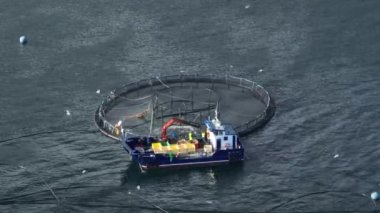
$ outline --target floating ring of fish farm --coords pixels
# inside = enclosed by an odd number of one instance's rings
[[[95,123],[102,133],[116,140],[120,140],[120,128],[133,135],[143,135],[156,136],[160,135],[162,125],[168,120],[175,117],[194,123],[201,123],[205,119],[212,117],[217,113],[222,120],[231,124],[238,134],[242,136],[252,132],[266,124],[273,116],[275,112],[275,104],[269,93],[261,86],[253,81],[243,78],[226,75],[179,74],[178,75],[154,77],[129,83],[117,89],[113,90],[97,109],[95,113]]]

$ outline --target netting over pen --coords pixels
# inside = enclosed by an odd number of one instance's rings
[[[215,114],[215,108],[219,113],[219,119],[224,123],[229,123],[233,125],[235,130],[242,136],[249,133],[262,126],[271,119],[275,111],[274,101],[269,94],[263,87],[252,81],[242,78],[227,75],[219,76],[221,75],[179,74],[181,75],[164,76],[145,79],[127,84],[111,92],[109,96],[102,103],[96,111],[95,116],[95,120],[96,124],[103,133],[112,138],[118,139],[114,127],[117,122],[122,121],[122,127],[131,134],[140,135],[160,136],[162,124],[172,117],[176,117],[189,121],[197,123],[202,123],[204,119],[209,117],[213,118]]]

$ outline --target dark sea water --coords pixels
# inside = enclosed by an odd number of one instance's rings
[[[154,205],[170,212],[329,212],[333,211],[352,212],[371,212],[380,209],[369,197],[371,192],[380,190],[380,1],[376,0],[258,0],[254,1],[226,0],[102,1],[0,0],[0,212],[163,212]],[[276,116],[263,128],[242,139],[248,158],[242,166],[195,169],[147,174],[142,174],[133,166],[119,143],[104,136],[96,129],[93,120],[94,111],[109,91],[130,81],[159,75],[176,74],[180,72],[195,72],[229,74],[254,80],[264,86],[273,95],[277,105]],[[24,34],[28,36],[29,43],[22,47],[17,39]]]

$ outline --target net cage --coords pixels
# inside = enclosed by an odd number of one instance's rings
[[[217,111],[218,117],[222,122],[231,124],[239,135],[243,136],[253,131],[267,123],[273,117],[275,110],[275,106],[274,101],[269,94],[264,88],[253,81],[243,78],[225,75],[178,74],[180,75],[162,76],[149,78],[129,83],[117,89],[113,90],[97,109],[95,113],[95,123],[102,133],[114,139],[119,140],[119,133],[115,127],[120,124],[127,133],[136,135],[155,136],[160,136],[162,125],[168,120],[175,117],[191,122],[201,124],[205,118],[213,118]],[[181,128],[192,128],[184,126]]]

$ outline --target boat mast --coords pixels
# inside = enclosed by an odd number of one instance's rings
[[[154,108],[155,104],[153,103],[157,100],[157,96],[152,96],[152,101],[150,105],[151,109],[151,118],[150,127],[149,136],[151,136],[153,128],[154,118]],[[156,99],[153,98],[156,97]]]
[[[218,119],[219,115],[218,109],[219,103],[219,102],[218,100],[215,108],[215,120],[220,120]]]

